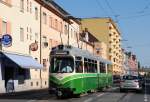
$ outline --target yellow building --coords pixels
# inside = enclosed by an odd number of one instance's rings
[[[108,48],[107,49],[107,57],[111,62],[112,60],[113,65],[112,66],[112,70],[109,70],[114,74],[122,74],[122,66],[121,61],[122,63],[121,44],[121,35],[116,25],[112,19],[110,18],[86,18],[81,20],[82,25],[81,28],[82,29],[88,28],[89,31],[96,37],[97,37],[98,40],[103,42],[106,43]]]

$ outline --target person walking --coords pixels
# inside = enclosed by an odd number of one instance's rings
[[[6,93],[10,93],[14,92],[14,80],[10,78],[7,83],[6,88]]]

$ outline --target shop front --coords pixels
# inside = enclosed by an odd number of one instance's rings
[[[29,87],[26,82],[28,80],[32,80],[31,77],[31,71],[29,70],[33,69],[37,69],[35,70],[41,69],[44,67],[40,64],[34,59],[30,56],[23,55],[19,54],[10,53],[6,52],[0,52],[0,84],[1,82],[0,89],[1,87],[0,93],[10,92],[9,91],[9,82],[11,82],[12,87],[10,88],[13,88],[13,91],[23,91],[27,89],[24,89]],[[21,84],[22,88],[19,88]]]

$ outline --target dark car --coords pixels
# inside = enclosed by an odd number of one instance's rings
[[[120,75],[113,75],[113,83],[115,86],[119,86],[120,85],[121,77]]]

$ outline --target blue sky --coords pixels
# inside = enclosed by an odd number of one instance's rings
[[[72,15],[76,17],[82,18],[91,17],[112,17],[114,21],[116,21],[120,30],[123,39],[128,40],[121,42],[124,44],[122,44],[125,49],[129,51],[131,51],[137,55],[138,59],[141,63],[142,66],[150,66],[150,21],[150,0],[53,0],[57,3]],[[128,46],[130,46],[133,48],[128,48]]]

